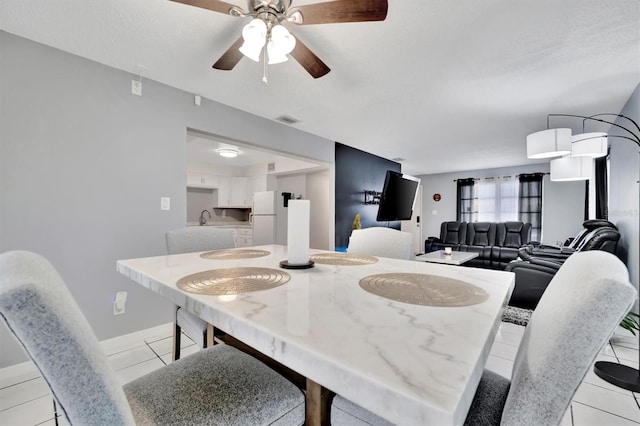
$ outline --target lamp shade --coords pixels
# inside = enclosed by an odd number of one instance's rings
[[[571,129],[565,128],[560,128],[556,129],[549,129],[530,134],[526,137],[527,157],[531,159],[537,159],[555,157],[565,155],[571,153]]]
[[[572,143],[571,156],[587,156],[592,158],[596,158],[606,156],[608,148],[607,137],[607,133],[601,132],[596,132],[592,133],[586,133],[574,135],[572,138]]]
[[[587,156],[582,156],[574,157],[569,156],[557,159],[550,160],[550,181],[568,181],[587,180],[592,177],[594,168],[592,158]]]
[[[245,26],[242,33],[244,41],[242,46],[239,48],[240,52],[247,57],[257,62],[259,61],[261,51],[266,42],[267,28],[265,22],[260,19],[253,19],[250,23]]]
[[[287,61],[288,59],[286,55],[294,49],[296,42],[296,40],[283,25],[275,25],[271,30],[271,34],[270,39],[267,45],[267,51],[269,58],[269,64],[275,64]]]

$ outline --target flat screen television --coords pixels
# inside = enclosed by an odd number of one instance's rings
[[[389,170],[386,174],[384,185],[380,198],[380,202],[377,217],[377,221],[387,221],[410,220],[411,218],[417,195],[420,179],[412,176]]]

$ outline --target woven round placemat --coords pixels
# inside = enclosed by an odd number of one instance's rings
[[[233,259],[237,259],[254,258],[267,256],[272,253],[266,250],[248,249],[225,249],[223,250],[218,250],[205,253],[199,255],[203,258],[208,259],[225,259],[229,260]]]
[[[387,273],[368,276],[360,280],[360,287],[369,292],[388,299],[400,302],[424,306],[447,307],[457,307],[474,305],[486,301],[489,296],[484,290],[474,285],[458,280],[435,275],[408,273]]]
[[[371,256],[344,253],[334,252],[328,252],[326,253],[321,253],[310,256],[310,260],[311,260],[318,264],[337,265],[342,265],[346,266],[353,265],[353,266],[371,264],[378,262],[378,258]]]
[[[274,288],[284,284],[290,280],[291,276],[286,272],[269,268],[251,267],[242,267],[238,268],[230,268],[210,270],[196,273],[181,278],[177,283],[177,287],[185,291],[193,293],[211,295],[231,295]]]

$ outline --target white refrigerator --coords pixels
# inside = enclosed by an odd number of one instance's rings
[[[276,216],[276,196],[275,191],[265,191],[261,192],[255,192],[253,196],[251,219],[253,230],[253,245],[275,244],[276,240],[276,231],[277,227]]]

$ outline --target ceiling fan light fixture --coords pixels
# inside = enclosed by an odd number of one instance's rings
[[[288,57],[280,52],[274,45],[274,41],[270,41],[267,43],[268,63],[269,65],[282,63],[288,61]]]
[[[239,152],[237,149],[227,148],[222,148],[217,151],[220,156],[227,158],[234,158],[238,156]]]
[[[266,42],[267,26],[263,20],[255,18],[244,27],[242,33],[244,41],[239,50],[243,55],[256,62],[259,62],[262,49]]]
[[[275,64],[285,62],[289,59],[285,56],[294,50],[296,40],[283,25],[275,25],[271,30],[270,38],[267,44],[267,51],[269,59],[268,64]]]

